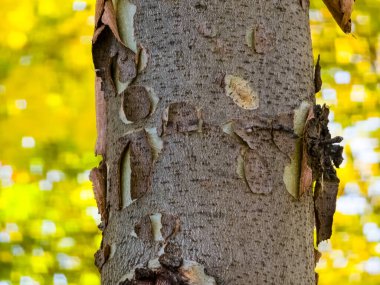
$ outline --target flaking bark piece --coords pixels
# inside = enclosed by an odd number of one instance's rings
[[[307,138],[307,131],[310,120],[314,119],[314,114],[313,107],[311,107],[305,124],[304,131],[304,136],[303,134],[304,139],[302,145],[302,156],[300,182],[299,196],[301,196],[308,190],[312,188],[313,179],[313,175],[312,168],[309,166],[307,148],[307,140],[304,138]]]
[[[114,79],[124,83],[132,81],[136,76],[137,72],[136,59],[136,55],[133,51],[126,47],[119,41],[117,40],[108,26],[102,26],[100,34],[96,36],[96,41],[93,42],[92,51],[94,65],[97,77],[101,77],[101,91],[103,91],[106,99],[112,95],[116,96],[117,92],[116,87],[116,83]],[[114,67],[117,66],[119,71],[117,75],[113,73]]]
[[[123,205],[123,200],[124,194],[131,197],[132,201],[141,197],[151,190],[152,180],[152,175],[154,160],[154,151],[149,142],[149,134],[144,130],[138,130],[136,131],[125,135],[120,138],[115,145],[115,157],[119,158],[113,161],[110,167],[110,177],[116,177],[110,181],[111,183],[110,188],[113,191],[117,191],[117,194],[111,196],[111,204],[116,206],[119,210],[128,205]],[[123,172],[123,163],[125,163],[125,156],[129,154],[129,161],[131,172],[129,181],[128,193],[125,193],[126,189],[123,188],[122,182],[125,176]]]
[[[314,79],[315,93],[318,93],[321,89],[322,85],[321,72],[320,59],[320,55],[318,55],[318,58],[316,63],[314,75]]]
[[[195,131],[199,131],[200,125],[200,115],[196,107],[189,103],[183,102],[171,103],[168,108],[163,117],[163,133],[167,135],[177,133],[191,132]]]
[[[161,220],[162,227],[160,231],[161,231],[162,237],[166,240],[174,236],[179,232],[180,228],[180,222],[179,218],[175,216],[170,214],[162,213]]]
[[[338,191],[339,185],[339,179],[332,181],[323,180],[322,178],[317,180],[314,193],[314,203],[316,219],[317,241],[317,245],[321,242],[330,238],[332,234],[332,230],[333,218],[335,212],[336,206],[336,199]]]
[[[137,57],[135,53],[127,47],[125,46],[120,37],[117,26],[116,15],[111,0],[102,0],[97,2],[95,16],[95,30],[92,42],[93,42],[92,48],[93,60],[97,77],[100,77],[102,81],[101,88],[106,98],[117,93],[113,76],[114,76],[113,71],[116,64],[119,72],[116,79],[123,83],[132,81],[137,75]]]
[[[252,41],[253,39],[253,45],[254,49],[257,53],[262,54],[266,53],[273,49],[275,40],[275,32],[270,29],[267,25],[259,24],[254,27]]]
[[[258,152],[251,150],[247,150],[244,156],[244,172],[247,183],[250,189],[253,193],[260,194],[268,194],[272,192],[273,186],[273,179],[271,179],[267,176],[271,173],[271,167],[270,163],[269,158],[259,154]],[[258,182],[260,181],[262,182],[259,185]]]
[[[89,177],[93,185],[93,189],[94,195],[97,205],[99,214],[101,215],[101,219],[104,224],[106,225],[108,220],[108,212],[106,206],[106,187],[107,175],[106,164],[103,162],[101,162],[99,167],[96,167],[91,170]]]
[[[95,264],[99,271],[100,273],[102,268],[107,261],[110,255],[111,249],[109,245],[107,244],[102,248],[97,251],[94,256],[95,258]]]
[[[143,86],[130,86],[122,93],[123,99],[123,110],[126,117],[129,121],[135,122],[142,119],[148,117],[152,109],[152,103],[149,96],[148,90]]]
[[[104,92],[101,90],[102,80],[100,77],[96,77],[95,94],[96,92],[96,122],[97,136],[95,150],[95,155],[101,155],[104,159],[106,155],[106,130],[107,120],[106,113],[107,107]]]
[[[154,240],[154,237],[153,230],[151,222],[150,215],[146,215],[135,225],[134,230],[138,237],[144,241],[146,242],[150,242]]]
[[[354,4],[355,0],[323,0],[323,1],[329,10],[333,17],[344,33],[350,33],[351,31],[351,16],[353,9]]]

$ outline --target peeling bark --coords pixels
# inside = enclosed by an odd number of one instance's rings
[[[307,112],[313,104],[315,89],[308,17],[298,1],[252,1],[159,1],[97,0],[93,52],[97,80],[98,153],[102,155],[109,174],[100,177],[94,169],[94,185],[107,199],[100,198],[99,210],[108,214],[108,222],[104,227],[102,244],[111,245],[112,253],[106,254],[103,246],[97,254],[97,263],[102,275],[102,285],[145,284],[229,285],[246,284],[311,284],[315,283],[313,238],[314,222],[314,203],[311,190],[299,196],[301,169],[302,145]],[[329,220],[330,208],[322,211]],[[321,192],[321,198],[331,194]],[[321,223],[323,230],[330,225]]]

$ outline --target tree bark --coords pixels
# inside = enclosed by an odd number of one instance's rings
[[[311,191],[299,193],[301,149],[300,143],[307,112],[314,102],[313,62],[306,1],[292,0],[242,0],[234,1],[216,0],[158,1],[98,0],[93,50],[97,79],[97,115],[98,137],[96,153],[103,156],[103,163],[91,173],[102,218],[103,239],[101,248],[96,255],[96,261],[102,276],[102,284],[248,284],[315,284],[313,235],[314,223],[314,205]]]

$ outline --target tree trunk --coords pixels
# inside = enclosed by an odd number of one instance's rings
[[[102,284],[230,284],[315,284],[313,235],[314,223],[314,205],[311,191],[299,193],[301,149],[300,143],[307,112],[314,102],[313,62],[306,1],[294,0],[196,0],[176,1],[98,0],[93,50],[97,79],[97,115],[98,137],[96,152],[105,160],[90,173],[102,218],[103,242],[96,256],[96,263],[102,275]]]

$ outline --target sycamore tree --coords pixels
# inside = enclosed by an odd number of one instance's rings
[[[95,152],[104,159],[90,174],[102,221],[99,227],[103,232],[102,244],[95,256],[95,262],[102,275],[102,284],[312,284],[318,280],[313,270],[319,255],[314,245],[330,238],[339,180],[335,170],[342,161],[341,137],[332,137],[327,127],[329,107],[315,105],[315,93],[321,89],[319,57],[314,68],[309,27],[308,1],[291,0],[189,1],[158,1],[98,0],[96,5],[93,57],[96,73],[96,100],[98,137]],[[325,1],[325,3],[344,32],[350,32],[353,1]],[[318,231],[314,242],[314,225]]]

